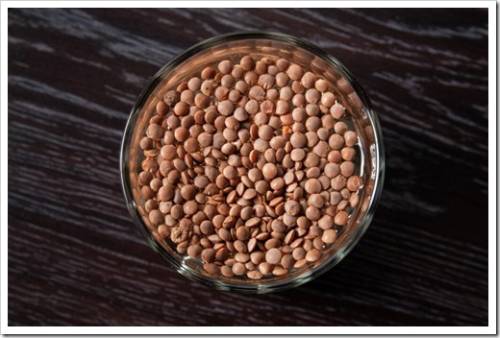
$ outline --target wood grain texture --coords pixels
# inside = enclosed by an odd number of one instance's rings
[[[8,304],[8,325],[487,325],[487,189],[488,82],[487,77],[487,10],[470,9],[314,9],[157,10],[153,9],[9,9],[8,147],[9,151]],[[387,171],[385,188],[373,224],[354,251],[342,263],[313,282],[289,291],[260,296],[223,293],[187,280],[168,267],[148,246],[130,219],[121,192],[118,161],[121,136],[131,107],[148,78],[170,59],[193,44],[211,36],[240,30],[269,30],[292,34],[313,42],[344,62],[366,89],[381,120],[386,145]]]

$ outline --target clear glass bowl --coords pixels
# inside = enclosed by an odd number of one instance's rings
[[[141,229],[151,246],[182,275],[218,289],[252,293],[264,293],[294,287],[309,281],[330,269],[343,259],[357,243],[368,227],[373,217],[376,204],[381,194],[384,175],[384,154],[380,124],[367,96],[348,70],[337,60],[319,48],[309,43],[288,35],[273,33],[250,32],[224,35],[211,38],[193,46],[161,68],[142,92],[132,110],[126,126],[122,143],[120,163],[122,184],[127,206],[135,224]],[[360,192],[358,205],[352,212],[345,230],[340,233],[335,243],[325,250],[320,261],[280,277],[274,277],[258,280],[245,280],[212,276],[207,274],[198,260],[180,255],[165,241],[160,239],[154,227],[150,224],[143,207],[144,201],[136,184],[144,155],[138,144],[144,134],[150,117],[154,114],[156,104],[168,90],[174,89],[178,83],[209,64],[215,64],[221,60],[229,58],[236,58],[248,54],[277,57],[283,57],[320,74],[336,85],[336,95],[351,114],[354,128],[358,135],[358,173],[363,181],[363,187]]]

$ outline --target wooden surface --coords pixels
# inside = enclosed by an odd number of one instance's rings
[[[8,325],[487,325],[487,189],[487,10],[466,9],[348,10],[207,10],[10,9],[8,14],[9,94],[9,130]],[[249,29],[270,30],[293,34],[319,45],[345,63],[366,89],[382,122],[388,164],[385,188],[372,225],[357,247],[341,264],[311,283],[283,293],[255,296],[219,292],[185,279],[167,266],[155,252],[150,249],[129,216],[122,194],[119,175],[119,148],[128,113],[148,78],[170,59],[194,43],[217,34]]]

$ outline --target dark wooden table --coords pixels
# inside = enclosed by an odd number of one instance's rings
[[[473,9],[243,10],[10,9],[9,13],[8,146],[9,152],[8,325],[487,325],[487,236],[487,121],[487,11]],[[158,255],[150,249],[129,216],[121,191],[118,159],[121,137],[130,109],[149,77],[171,58],[193,44],[220,33],[259,29],[295,34],[322,47],[347,65],[366,89],[381,120],[386,144],[387,171],[385,188],[374,221],[359,245],[342,263],[318,279],[298,288],[281,293],[255,296],[219,292],[185,279],[167,266]]]

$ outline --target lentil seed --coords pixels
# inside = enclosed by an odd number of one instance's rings
[[[267,263],[272,264],[278,264],[280,261],[282,256],[280,250],[276,248],[272,248],[266,252],[265,258]]]

